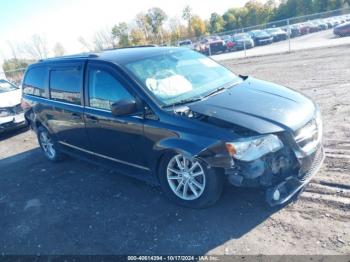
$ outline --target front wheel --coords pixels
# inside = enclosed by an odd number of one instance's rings
[[[44,127],[40,126],[37,133],[38,139],[39,144],[44,153],[45,157],[49,160],[53,162],[56,162],[62,159],[62,154],[57,147],[55,142],[51,135]]]
[[[213,169],[207,167],[202,161],[195,159],[190,159],[181,154],[168,154],[163,157],[160,167],[159,173],[161,186],[166,196],[174,202],[180,205],[192,208],[201,208],[209,206],[215,203],[220,197],[222,192],[224,180],[222,174]]]

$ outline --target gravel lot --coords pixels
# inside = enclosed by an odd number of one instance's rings
[[[264,204],[262,192],[227,187],[221,200],[213,207],[203,210],[192,210],[179,207],[165,200],[158,188],[94,165],[72,159],[59,164],[51,164],[46,161],[38,148],[35,136],[31,131],[20,131],[14,134],[2,135],[0,139],[0,253],[7,254],[189,254],[350,254],[350,68],[350,44],[333,48],[302,51],[294,53],[225,61],[236,72],[279,83],[301,91],[316,100],[323,112],[325,129],[325,143],[328,156],[322,169],[311,182],[297,202],[280,209],[270,209]]]

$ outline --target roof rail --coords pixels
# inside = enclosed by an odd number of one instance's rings
[[[50,61],[55,60],[65,59],[74,58],[94,58],[98,57],[98,55],[94,53],[82,53],[80,54],[69,55],[63,56],[55,57],[43,59],[38,60],[38,62]]]
[[[152,47],[157,47],[159,46],[154,44],[150,44],[148,45],[137,45],[133,46],[119,47],[115,48],[105,49],[102,51],[106,51],[117,50],[121,49],[136,48]]]

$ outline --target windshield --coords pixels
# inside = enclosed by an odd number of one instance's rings
[[[162,106],[169,106],[185,100],[188,101],[198,99],[215,90],[232,82],[232,85],[243,80],[224,67],[215,62],[209,58],[197,52],[189,50],[181,50],[174,52],[170,52],[152,57],[143,59],[126,64],[127,69],[140,80],[155,98],[159,101]]]
[[[0,93],[2,93],[12,91],[17,89],[19,88],[14,85],[4,80],[0,80]]]

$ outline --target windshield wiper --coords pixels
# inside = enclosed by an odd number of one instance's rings
[[[208,97],[218,93],[226,89],[226,87],[221,87],[217,88],[204,96],[204,97]]]
[[[225,90],[239,83],[235,81],[231,81],[231,82],[225,84],[221,86],[206,94],[204,97],[208,97],[221,92],[224,90]]]
[[[181,105],[193,102],[199,101],[203,99],[202,97],[195,97],[193,98],[183,99],[174,103],[167,105],[163,106],[163,108],[177,106],[177,105]]]

